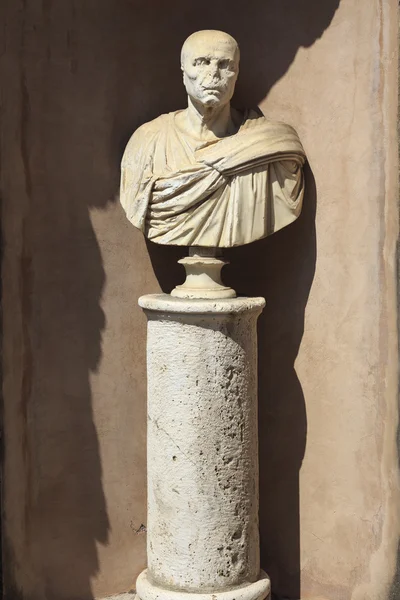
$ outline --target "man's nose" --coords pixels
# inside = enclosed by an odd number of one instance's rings
[[[211,63],[208,68],[207,73],[208,76],[214,79],[214,78],[218,79],[220,78],[220,74],[218,64],[215,64]]]

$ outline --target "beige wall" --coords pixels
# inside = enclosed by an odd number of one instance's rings
[[[179,253],[151,246],[127,223],[117,201],[120,156],[131,132],[144,121],[185,104],[177,56],[183,39],[195,29],[224,28],[239,39],[243,57],[236,104],[261,106],[266,114],[293,124],[299,131],[309,158],[305,211],[297,223],[269,239],[230,252],[226,280],[243,294],[266,296],[268,304],[259,326],[260,414],[260,461],[262,562],[279,596],[318,600],[382,600],[395,599],[395,573],[400,524],[397,448],[397,351],[395,293],[395,249],[397,232],[396,147],[396,0],[251,0],[215,0],[210,6],[182,0],[172,2],[135,0],[42,1],[5,0],[1,6],[1,74],[3,79],[1,148],[3,217],[3,316],[5,479],[3,497],[6,598],[87,600],[130,589],[145,560],[145,443],[145,319],[137,305],[138,295],[172,287],[182,276],[178,266],[166,275]]]

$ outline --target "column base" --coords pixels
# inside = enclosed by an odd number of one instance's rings
[[[136,584],[137,599],[144,600],[269,600],[271,586],[269,576],[264,572],[260,571],[260,577],[256,582],[244,584],[245,585],[225,590],[216,591],[205,593],[189,592],[166,589],[153,584],[149,580],[147,576],[147,568],[138,577]]]

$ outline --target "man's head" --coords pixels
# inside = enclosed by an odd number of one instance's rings
[[[188,94],[192,99],[207,107],[214,107],[227,104],[232,97],[239,70],[239,46],[232,36],[224,32],[212,30],[205,30],[194,33],[185,40],[181,53],[181,66],[183,73],[184,84]]]

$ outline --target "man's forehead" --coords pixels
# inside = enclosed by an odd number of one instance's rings
[[[182,57],[190,55],[191,58],[203,56],[214,56],[232,58],[236,57],[239,58],[238,47],[237,43],[230,35],[220,31],[204,30],[191,35],[185,42],[182,48]]]
[[[236,49],[235,45],[230,40],[225,38],[203,39],[199,39],[191,40],[186,47],[186,52],[191,55],[201,55],[203,56],[217,54],[225,54],[232,57],[235,55]]]

